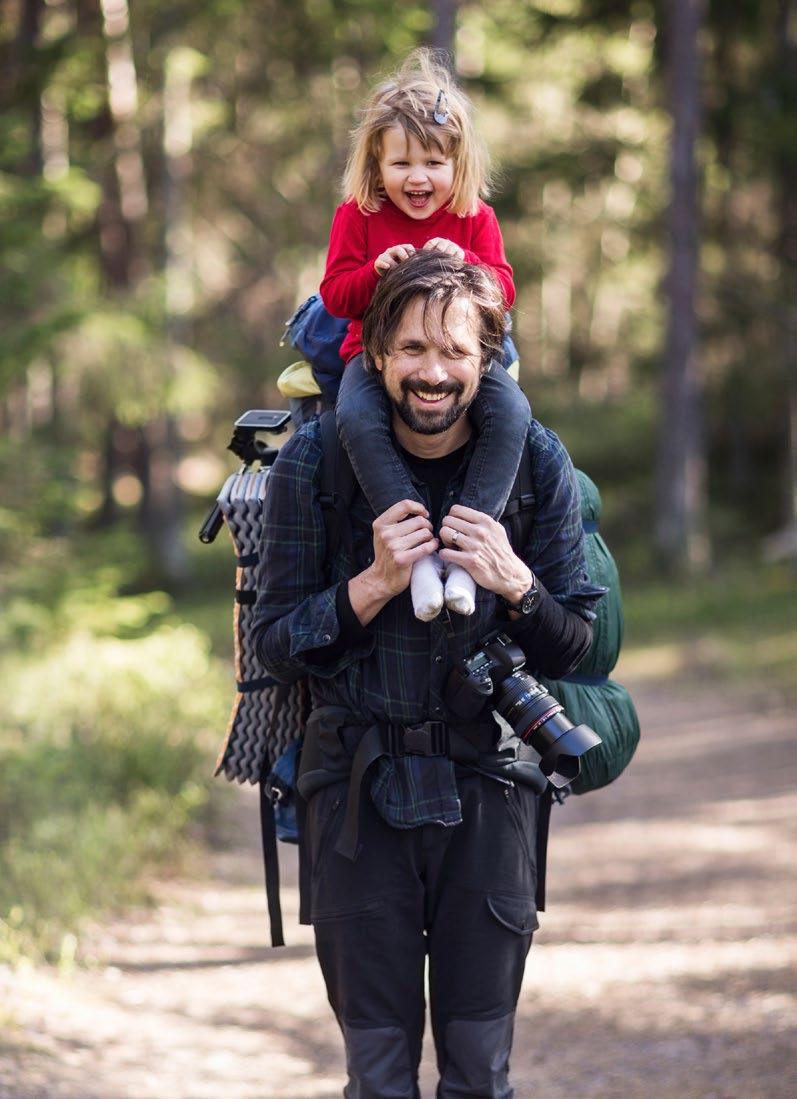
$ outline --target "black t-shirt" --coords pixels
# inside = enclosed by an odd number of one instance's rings
[[[401,455],[412,473],[420,482],[426,485],[430,493],[431,513],[430,519],[437,528],[447,486],[460,468],[468,442],[463,446],[442,457],[424,458],[411,453],[403,448],[399,448]]]

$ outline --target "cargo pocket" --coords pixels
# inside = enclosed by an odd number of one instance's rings
[[[493,893],[486,896],[487,905],[493,917],[502,925],[511,931],[521,936],[530,935],[539,927],[536,908],[534,902],[531,898],[518,895]]]

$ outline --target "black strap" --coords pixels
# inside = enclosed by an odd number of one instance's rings
[[[267,786],[267,778],[271,768],[269,755],[267,749],[262,761],[259,779],[261,834],[265,883],[272,946],[285,946],[279,893],[280,887],[279,867],[274,809]],[[288,699],[289,685],[279,684],[275,693],[271,719],[266,739],[266,745],[273,743],[279,713]]]
[[[380,726],[375,725],[368,728],[360,741],[352,761],[344,820],[335,848],[338,853],[352,861],[356,859],[359,848],[359,814],[361,787],[366,772],[376,760],[388,753]]]
[[[235,589],[235,601],[240,605],[248,606],[256,603],[258,595],[257,591],[253,590],[248,591],[239,589]]]
[[[331,563],[342,543],[350,557],[352,552],[352,538],[349,512],[355,493],[357,482],[348,456],[338,435],[334,411],[329,411],[322,414],[319,420],[322,452],[323,456],[321,471],[321,489],[320,502],[323,510],[326,538],[326,560]]]
[[[241,555],[236,557],[237,563],[239,567],[248,567],[256,565],[259,563],[259,553],[256,551],[246,555]]]
[[[259,786],[261,837],[264,866],[265,885],[272,947],[285,946],[279,893],[280,886],[279,867],[274,808],[267,789],[266,776],[261,774]]]
[[[236,688],[239,693],[246,694],[256,692],[275,685],[276,681],[271,677],[266,676],[253,680],[236,682]],[[270,738],[271,732],[268,733]]]
[[[538,911],[545,911],[546,891],[547,853],[550,819],[553,797],[553,787],[549,784],[544,793],[540,796],[536,838],[537,883],[535,898],[536,907]]]
[[[608,682],[608,676],[604,675],[589,675],[584,673],[574,672],[562,677],[562,681],[574,684],[588,686],[601,686]]]
[[[519,549],[527,543],[534,514],[536,499],[534,491],[532,463],[529,447],[527,442],[524,446],[516,477],[508,501],[501,518],[513,519],[512,529],[513,541]]]
[[[309,853],[306,842],[306,825],[307,803],[295,787],[294,792],[298,837],[299,891],[299,923],[303,925],[310,924],[310,888],[311,882]]]

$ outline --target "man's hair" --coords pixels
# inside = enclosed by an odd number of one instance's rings
[[[481,351],[481,372],[485,373],[494,359],[501,359],[506,326],[505,305],[501,289],[491,270],[484,265],[475,265],[432,251],[420,251],[390,270],[382,277],[369,307],[363,319],[362,334],[366,368],[373,371],[377,357],[382,359],[390,354],[398,327],[409,304],[417,298],[424,298],[424,328],[428,338],[437,342],[440,332],[431,328],[432,319],[440,319],[445,351],[455,354],[446,326],[446,315],[454,300],[465,297],[478,311],[480,321],[479,340]],[[439,305],[440,312],[434,318],[430,312]]]
[[[415,136],[425,150],[452,157],[454,167],[453,187],[448,209],[459,216],[476,215],[480,196],[487,197],[489,193],[489,168],[487,155],[474,127],[470,101],[454,80],[442,53],[421,47],[411,53],[397,72],[375,89],[363,109],[359,123],[353,133],[350,153],[343,181],[344,197],[355,202],[363,213],[372,213],[379,210],[385,197],[379,164],[385,131],[397,126],[403,129],[407,137]],[[435,114],[444,121],[437,122]]]

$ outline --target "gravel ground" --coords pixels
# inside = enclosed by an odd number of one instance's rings
[[[519,1007],[513,1068],[518,1099],[794,1099],[797,1095],[795,1041],[797,948],[794,865],[795,793],[794,715],[784,701],[752,698],[709,685],[681,697],[643,687],[636,691],[644,738],[633,767],[615,787],[554,809],[547,910],[532,948]],[[256,797],[247,789],[234,798],[229,826],[237,837],[235,848],[212,852],[203,877],[158,884],[158,906],[92,930],[86,944],[93,963],[66,976],[44,969],[0,973],[0,1097],[18,1099],[328,1099],[341,1095],[345,1062],[314,959],[310,929],[296,925],[295,867],[287,866],[283,893],[288,948],[268,950],[259,858]],[[436,1080],[429,1043],[422,1070],[423,1096],[431,1098]]]

